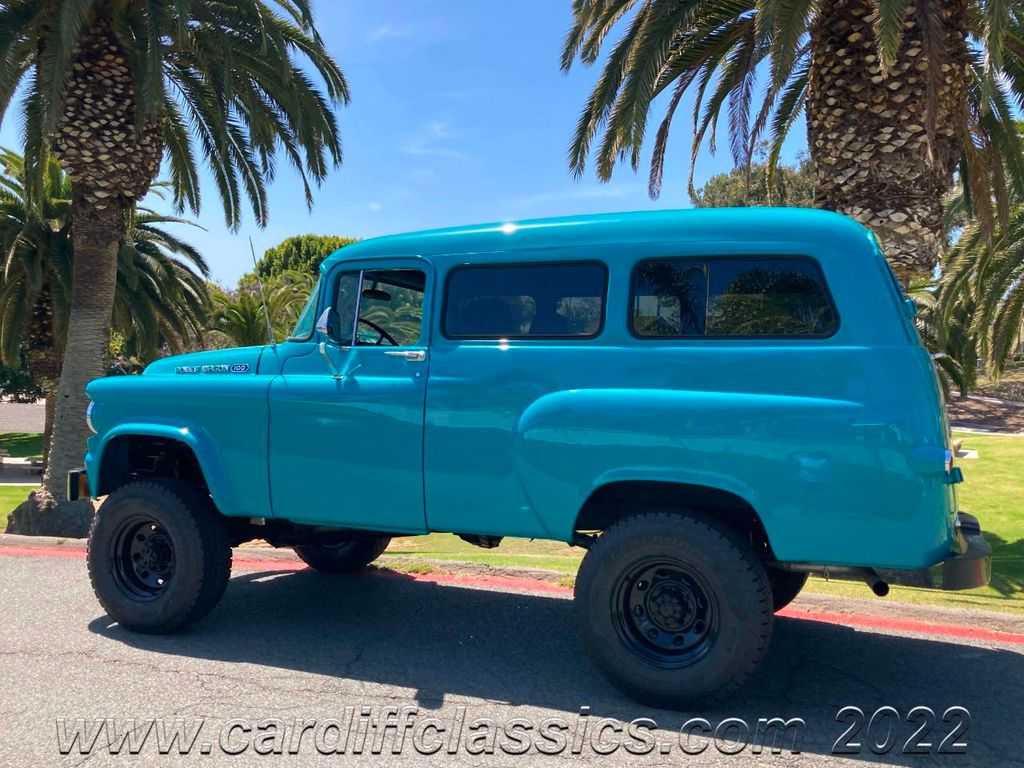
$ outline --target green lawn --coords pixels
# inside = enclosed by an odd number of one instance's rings
[[[8,514],[23,501],[27,498],[30,491],[39,486],[35,484],[29,484],[27,485],[0,485],[0,533],[4,532],[6,528]]]
[[[42,457],[42,433],[14,432],[0,432],[0,448],[6,449],[11,457],[17,458]]]

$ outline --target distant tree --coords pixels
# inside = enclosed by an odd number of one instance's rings
[[[17,366],[7,366],[0,363],[0,397],[17,403],[34,403],[46,395],[43,389],[32,379],[25,363],[23,359]]]
[[[209,341],[215,346],[253,346],[267,343],[266,321],[259,287],[240,285],[235,291],[227,291],[216,286],[210,287],[213,307],[209,329]],[[299,314],[313,287],[314,277],[304,272],[289,271],[268,278],[263,285],[275,341],[280,342],[285,339],[295,324]]]
[[[304,272],[317,276],[320,263],[333,252],[345,246],[357,242],[357,238],[347,238],[334,235],[324,235],[306,234],[287,238],[276,246],[268,249],[257,263],[256,272],[260,277],[266,279],[289,271]]]
[[[810,159],[805,155],[800,155],[795,165],[783,165],[778,167],[772,175],[770,189],[767,159],[763,157],[752,163],[749,169],[738,167],[729,172],[715,175],[690,196],[695,207],[736,207],[769,205],[791,207],[813,207],[814,170]]]

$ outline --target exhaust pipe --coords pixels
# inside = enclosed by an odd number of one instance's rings
[[[873,568],[846,566],[826,566],[792,563],[773,565],[782,570],[819,574],[828,579],[832,576],[843,576],[862,579],[876,596],[881,597],[888,596],[890,589],[889,584],[881,578]]]
[[[883,580],[873,571],[865,575],[864,579],[874,594],[879,597],[884,597],[888,595],[890,590],[889,584]]]

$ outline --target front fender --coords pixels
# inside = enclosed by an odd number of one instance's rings
[[[196,457],[215,505],[225,515],[238,514],[238,504],[229,482],[227,472],[216,448],[215,442],[206,430],[194,424],[177,426],[151,423],[123,423],[90,440],[89,451],[86,457],[86,467],[92,495],[97,497],[101,490],[100,484],[103,468],[103,459],[109,446],[114,439],[124,436],[148,436],[177,441],[189,447]]]

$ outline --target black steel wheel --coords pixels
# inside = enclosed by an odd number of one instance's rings
[[[148,633],[164,633],[198,620],[211,611],[225,591],[230,574],[231,554],[226,525],[207,495],[193,487],[175,480],[161,480],[130,482],[109,495],[93,519],[88,546],[88,569],[95,594],[107,613],[126,629]]]
[[[701,700],[723,696],[740,686],[766,652],[773,620],[771,592],[766,572],[747,541],[725,525],[700,514],[665,510],[647,512],[624,518],[607,529],[588,550],[577,577],[574,600],[578,631],[589,657],[610,682],[638,701],[656,706],[679,707]]]
[[[649,558],[623,576],[613,601],[612,608],[621,640],[653,665],[665,669],[682,668],[698,662],[713,644],[718,630],[718,606],[712,590],[700,573],[682,561],[668,558]]]
[[[168,587],[173,576],[175,565],[174,543],[167,531],[157,520],[145,515],[130,516],[121,523],[112,539],[108,556],[113,564],[115,578],[123,590],[136,596],[141,600],[152,600]]]

